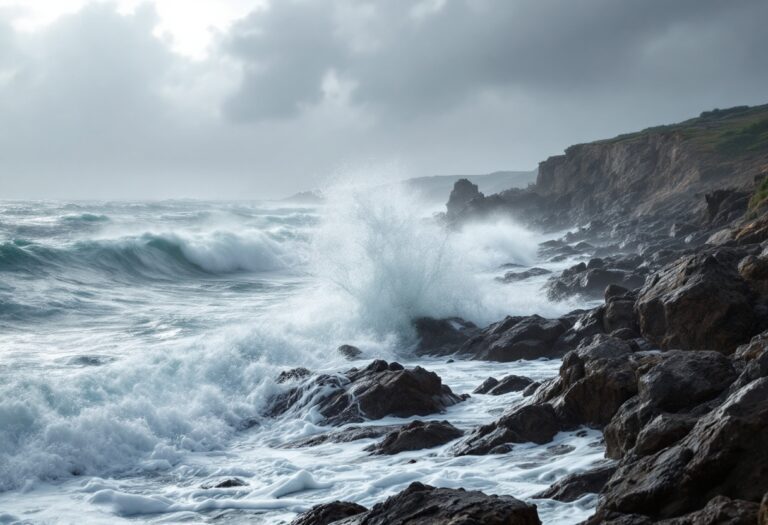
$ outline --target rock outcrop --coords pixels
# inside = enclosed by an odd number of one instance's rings
[[[324,417],[323,423],[336,425],[368,419],[380,419],[386,416],[408,417],[429,415],[442,412],[447,407],[460,402],[462,398],[454,394],[447,385],[443,385],[439,376],[420,367],[406,369],[398,363],[376,360],[363,369],[352,369],[341,375],[321,375],[310,378],[298,385],[276,396],[269,402],[266,415],[272,417],[310,405]]]
[[[308,511],[304,513],[291,522],[291,525],[329,525],[349,517],[361,514],[368,510],[364,507],[356,503],[340,501],[333,501],[335,502],[317,505]]]
[[[465,433],[446,421],[414,421],[389,433],[378,443],[365,449],[376,455],[392,455],[407,451],[431,448],[443,445],[462,436]]]

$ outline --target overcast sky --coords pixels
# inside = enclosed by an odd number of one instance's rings
[[[86,0],[0,0],[0,198],[261,198],[285,195],[358,173],[390,178],[531,168],[571,144],[692,117],[709,108],[768,102],[768,0],[383,0],[172,0],[99,2]]]

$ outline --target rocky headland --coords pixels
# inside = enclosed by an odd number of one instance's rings
[[[499,418],[466,434],[434,416],[462,400],[432,372],[381,361],[334,376],[315,376],[308,371],[286,376],[286,391],[273,400],[268,414],[274,416],[311,402],[327,423],[338,424],[395,415],[431,417],[405,426],[354,427],[310,439],[345,440],[380,437],[371,454],[391,454],[450,443],[455,456],[504,454],[517,443],[548,444],[558,432],[586,427],[603,431],[606,461],[592,470],[564,477],[528,502],[470,491],[436,488],[417,483],[369,509],[344,501],[321,505],[296,519],[295,524],[537,524],[536,497],[572,502],[588,493],[598,494],[597,507],[588,524],[768,524],[768,106],[709,111],[694,120],[573,147],[541,163],[535,185],[485,196],[469,181],[457,181],[444,218],[449,228],[492,215],[510,216],[538,231],[570,230],[563,237],[540,245],[540,259],[547,261],[575,260],[570,268],[550,276],[544,291],[553,301],[572,296],[603,300],[599,306],[550,319],[539,316],[510,316],[483,328],[461,319],[414,319],[418,354],[504,362],[543,358],[563,360],[557,377],[540,383],[513,374],[489,379],[475,391],[487,395],[523,391]],[[509,284],[545,273],[512,271],[499,278]]]

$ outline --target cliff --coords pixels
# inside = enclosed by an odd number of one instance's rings
[[[745,106],[702,113],[699,117],[676,124],[656,127],[606,140],[570,146],[563,155],[554,156],[540,163],[536,183],[530,190],[511,190],[487,197],[484,202],[474,202],[467,206],[463,219],[479,213],[507,212],[544,227],[570,226],[598,219],[606,221],[651,215],[682,220],[694,221],[703,217],[706,210],[705,195],[719,189],[728,189],[751,192],[757,178],[768,172],[768,105],[752,107]]]

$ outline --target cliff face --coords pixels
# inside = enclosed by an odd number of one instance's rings
[[[653,214],[676,216],[701,212],[706,204],[702,195],[717,189],[727,188],[751,190],[756,177],[768,169],[768,105],[751,108],[741,108],[705,113],[698,118],[674,125],[655,128],[609,140],[573,146],[567,149],[564,155],[552,157],[541,163],[535,189],[538,194],[555,202],[564,219],[577,222],[596,216],[607,218]]]
[[[551,157],[540,164],[536,184],[526,195],[518,191],[503,192],[469,204],[466,214],[507,212],[546,227],[570,226],[597,219],[607,221],[652,215],[680,220],[699,221],[706,215],[705,194],[721,189],[752,191],[757,177],[768,171],[768,105],[754,107],[741,107],[702,113],[700,117],[677,124],[657,127],[607,140],[572,146],[562,155]],[[538,203],[533,211],[529,209],[521,213],[520,204],[525,200]]]

